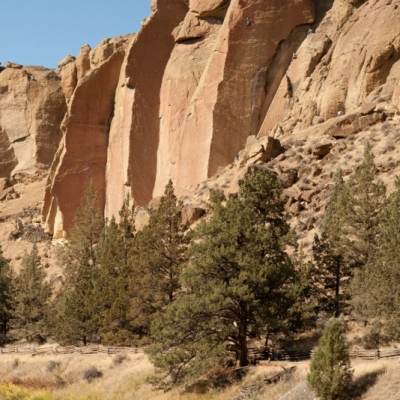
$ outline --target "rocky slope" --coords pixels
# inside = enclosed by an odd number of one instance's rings
[[[45,230],[56,238],[68,237],[73,216],[86,187],[91,180],[99,192],[101,205],[107,217],[117,214],[125,195],[129,192],[138,206],[146,207],[151,200],[161,195],[167,180],[171,178],[187,206],[186,218],[192,222],[201,215],[210,189],[219,187],[228,192],[237,190],[237,180],[253,163],[273,169],[282,177],[288,198],[287,209],[296,216],[293,223],[300,236],[312,235],[330,192],[335,172],[339,166],[349,175],[360,160],[364,144],[369,140],[376,155],[382,179],[390,180],[400,164],[398,114],[400,107],[400,0],[269,0],[153,0],[151,14],[137,34],[104,40],[94,51],[86,44],[76,57],[68,56],[59,63],[59,72],[10,64],[0,74],[0,177],[18,177],[17,171],[32,172],[52,164],[46,187],[42,214]],[[144,224],[147,211],[139,209]]]

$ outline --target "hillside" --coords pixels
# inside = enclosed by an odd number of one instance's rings
[[[53,289],[53,301],[66,280],[56,257],[59,250],[70,239],[76,212],[87,188],[93,184],[102,214],[108,221],[118,214],[128,194],[135,204],[136,229],[140,232],[159,209],[165,186],[171,178],[177,196],[182,202],[182,221],[192,227],[210,218],[209,205],[211,191],[221,189],[226,196],[238,193],[240,180],[255,170],[271,171],[282,185],[285,213],[306,258],[310,258],[314,237],[320,230],[339,170],[347,184],[362,161],[364,149],[369,145],[376,165],[375,182],[385,184],[389,195],[395,188],[395,179],[400,173],[400,0],[165,0],[151,0],[152,12],[136,33],[105,39],[94,49],[85,43],[77,55],[67,55],[54,70],[8,62],[0,70],[0,246],[15,271],[20,271],[22,257],[37,244],[42,266]],[[47,358],[16,362],[0,354],[0,364],[5,366],[0,381],[44,380],[46,385],[27,389],[54,390],[64,399],[81,394],[90,398],[105,390],[109,398],[128,398],[127,390],[137,390],[139,398],[197,398],[197,394],[179,394],[177,389],[169,394],[153,393],[144,378],[154,369],[144,354],[124,361],[125,371],[108,357],[93,356],[93,363],[103,366],[104,377],[90,384],[82,383],[81,374],[92,362],[89,358],[84,365],[76,355],[61,359],[59,375],[69,384],[59,388],[45,371]],[[397,360],[383,363],[355,363],[357,381],[366,388],[355,397],[363,400],[398,399]],[[258,398],[278,399],[299,383],[302,391],[308,363],[301,363],[293,379],[274,386]],[[368,325],[361,317],[355,322],[347,314],[345,323],[351,326],[348,338],[357,346],[355,337]],[[242,384],[237,382],[220,393],[212,392],[199,398],[234,398]],[[253,366],[245,382],[253,382],[261,373],[273,374],[278,366]],[[296,393],[280,400],[299,399]],[[32,375],[33,364],[39,367]],[[117,379],[120,388],[113,388]]]

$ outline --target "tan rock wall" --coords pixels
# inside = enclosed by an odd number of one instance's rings
[[[6,176],[20,172],[33,172],[38,168],[48,168],[51,164],[62,136],[60,127],[66,108],[65,99],[62,92],[60,79],[56,72],[40,67],[27,67],[18,69],[12,68],[6,68],[0,75],[0,151],[2,155],[1,159],[0,176]]]
[[[73,217],[86,190],[91,181],[98,192],[101,207],[105,206],[105,171],[107,158],[108,136],[110,124],[114,108],[114,98],[121,66],[124,56],[124,52],[121,48],[96,68],[87,73],[85,77],[80,81],[71,99],[65,123],[63,145],[51,187],[51,196],[46,196],[45,208],[47,212],[44,217],[48,224],[62,220],[63,235],[66,236],[73,225]],[[47,230],[61,233],[60,226],[56,229],[50,226]]]
[[[253,133],[252,126],[258,117],[265,92],[264,88],[267,70],[281,41],[286,39],[295,27],[301,24],[309,23],[314,20],[314,6],[312,1],[288,1],[283,4],[279,1],[252,1],[234,0],[230,4],[226,17],[216,37],[206,65],[193,94],[191,90],[186,90],[187,95],[183,98],[174,90],[179,84],[179,76],[189,75],[183,62],[171,73],[172,68],[166,70],[161,95],[161,109],[160,146],[158,152],[158,167],[154,196],[161,194],[168,179],[172,178],[178,188],[198,183],[215,173],[219,167],[231,163],[235,155],[244,147],[247,137]],[[193,54],[186,51],[188,66]],[[181,44],[177,43],[173,53],[177,53]],[[247,27],[246,18],[252,19],[251,25]],[[176,108],[168,115],[164,110]],[[184,89],[187,81],[183,78]],[[201,45],[208,43],[206,38]],[[174,62],[172,56],[170,63]]]
[[[185,3],[181,1],[160,1],[153,5],[155,11],[142,27],[131,43],[122,67],[115,104],[115,114],[110,132],[107,169],[107,191],[106,216],[117,215],[122,205],[124,197],[129,190],[136,204],[145,206],[151,200],[156,174],[156,160],[159,137],[159,125],[160,89],[165,67],[170,57],[174,45],[173,30],[184,18],[187,11]]]
[[[366,102],[390,101],[396,82],[399,77],[400,41],[399,36],[400,14],[397,10],[400,5],[399,0],[389,3],[384,0],[366,2],[357,8],[346,0],[335,0],[332,7],[323,18],[315,33],[308,36],[297,52],[297,57],[290,65],[269,108],[258,136],[299,133],[314,123],[323,122],[341,115],[354,113]],[[283,133],[277,130],[278,125],[283,126]]]

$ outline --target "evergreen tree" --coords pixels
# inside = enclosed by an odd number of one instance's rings
[[[72,238],[70,244],[60,251],[59,259],[64,269],[65,283],[57,307],[57,319],[55,331],[57,340],[63,343],[76,343],[83,342],[85,346],[89,340],[97,340],[100,327],[96,312],[96,303],[94,299],[94,285],[96,281],[97,269],[96,246],[100,240],[103,227],[103,217],[98,202],[98,196],[91,182],[74,217],[74,226],[71,230]]]
[[[345,243],[344,244],[345,233],[347,198],[344,194],[345,188],[341,172],[340,170],[331,196],[328,204],[321,232],[321,236],[316,235],[314,241],[312,249],[313,253],[312,275],[314,297],[318,299],[316,310],[318,314],[321,310],[337,317],[348,308],[348,303],[350,298],[348,290],[348,282],[352,275],[352,263],[347,255]]]
[[[129,315],[129,283],[132,277],[131,254],[135,244],[135,233],[134,206],[130,207],[131,198],[127,197],[119,214],[120,219],[118,224],[113,217],[105,229],[97,251],[98,264],[99,264],[98,276],[96,280],[95,299],[98,311],[97,314],[101,320],[103,337],[102,342],[108,344],[130,345],[134,336]]]
[[[285,330],[288,311],[292,303],[291,290],[295,273],[291,260],[286,251],[286,246],[295,242],[284,215],[284,205],[281,199],[281,186],[276,175],[267,170],[256,170],[240,182],[239,194],[226,199],[221,191],[212,192],[209,207],[213,214],[208,221],[203,220],[191,234],[192,241],[188,253],[191,261],[182,274],[181,283],[184,289],[168,307],[166,313],[153,324],[152,333],[155,343],[148,351],[157,369],[171,377],[173,383],[184,375],[197,376],[214,366],[223,364],[233,356],[239,366],[248,365],[248,336],[257,336],[267,331],[274,332]]]
[[[10,328],[10,321],[12,316],[13,296],[13,275],[11,266],[10,261],[3,256],[2,250],[0,245],[0,345],[5,343],[7,334]]]
[[[168,305],[174,301],[180,289],[179,277],[183,268],[187,264],[186,250],[190,239],[185,233],[187,226],[182,225],[182,214],[183,204],[175,196],[172,180],[167,184],[158,209],[150,218],[149,223],[143,230],[136,235],[136,245],[132,254],[133,272],[130,287],[131,298],[129,318],[132,322],[131,327],[143,336],[149,334],[151,322],[162,314]],[[120,302],[124,300],[120,297]]]
[[[325,311],[336,316],[348,309],[351,297],[353,305],[357,303],[361,305],[361,312],[366,299],[359,279],[353,282],[353,278],[357,270],[362,270],[373,258],[378,245],[377,241],[382,213],[386,203],[386,188],[383,183],[375,181],[376,167],[374,163],[374,157],[368,144],[365,149],[363,162],[356,170],[347,183],[344,183],[340,172],[327,209],[321,236],[315,238],[313,249],[314,263],[315,290],[320,300],[320,311]]]
[[[340,327],[337,319],[331,318],[328,323],[320,340],[319,345],[313,355],[310,366],[310,372],[307,379],[309,385],[321,400],[336,400],[348,398],[347,394],[352,382],[353,369],[351,370],[349,355],[347,346],[345,340],[340,331]]]
[[[43,338],[48,334],[45,321],[47,308],[52,293],[50,284],[44,281],[46,274],[43,269],[36,244],[31,252],[23,257],[21,270],[16,280],[15,287],[14,309],[13,318],[13,329],[17,338],[25,338],[30,341],[38,337]]]
[[[356,267],[361,268],[366,265],[373,255],[377,245],[378,232],[382,212],[386,203],[386,186],[381,182],[375,182],[376,168],[371,148],[367,145],[364,151],[364,158],[362,164],[358,167],[345,186],[342,201],[345,205],[344,242],[346,249],[346,256],[352,260],[352,264]]]
[[[400,178],[396,176],[395,186],[395,190],[389,197],[387,207],[383,210],[378,238],[379,246],[372,259],[369,260],[364,270],[359,272],[355,284],[357,292],[363,293],[365,304],[364,310],[369,318],[375,318],[384,323],[385,332],[389,339],[394,340],[400,340],[400,266]]]

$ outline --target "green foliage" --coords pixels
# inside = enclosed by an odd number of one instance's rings
[[[356,170],[344,187],[342,195],[343,197],[342,201],[345,205],[345,217],[343,230],[344,238],[344,244],[346,247],[347,257],[352,260],[353,265],[360,268],[366,265],[373,255],[377,245],[378,234],[382,211],[385,207],[386,203],[386,186],[381,182],[375,182],[376,168],[374,161],[374,157],[369,146],[365,147],[363,163]]]
[[[136,237],[136,245],[131,253],[132,257],[133,274],[130,283],[131,298],[130,303],[130,318],[142,336],[149,334],[151,322],[162,314],[170,303],[174,301],[180,289],[179,278],[182,270],[188,261],[185,252],[190,239],[185,233],[187,227],[182,225],[182,213],[183,205],[175,195],[171,179],[167,184],[158,209],[150,218],[149,223]]]
[[[12,310],[13,306],[12,302],[13,294],[13,276],[12,269],[10,265],[10,261],[4,257],[0,246],[0,345],[6,341],[6,337],[10,327],[9,323],[12,315]]]
[[[315,237],[313,247],[313,286],[318,302],[317,313],[322,311],[337,317],[343,312],[348,312],[352,295],[361,304],[365,303],[364,294],[358,285],[349,286],[357,270],[362,270],[369,261],[373,258],[378,244],[377,241],[381,216],[386,204],[386,188],[384,184],[375,181],[376,168],[374,162],[374,157],[369,146],[365,147],[363,163],[356,170],[347,183],[344,183],[341,172],[339,172],[327,209],[322,228],[321,235]]]
[[[129,286],[129,282],[132,277],[131,253],[135,245],[135,224],[133,207],[130,206],[131,198],[127,197],[119,214],[120,219],[119,223],[115,223],[114,217],[106,227],[99,245],[98,250],[99,272],[96,285],[96,300],[98,304],[98,314],[101,319],[102,327],[102,343],[109,345],[131,345],[137,336],[135,329],[129,316],[130,301]]]
[[[71,232],[72,239],[70,244],[60,252],[59,258],[64,270],[65,284],[57,305],[57,320],[55,330],[56,339],[61,343],[68,344],[75,344],[82,342],[86,345],[87,341],[95,339],[100,329],[95,311],[96,302],[94,300],[94,285],[96,281],[97,267],[97,261],[95,248],[101,237],[103,226],[103,216],[98,204],[98,196],[91,182],[74,217],[74,226]]]
[[[316,309],[317,313],[323,311],[330,315],[337,317],[343,312],[347,310],[350,298],[348,290],[348,283],[349,279],[352,275],[352,270],[349,264],[346,262],[343,254],[336,251],[331,239],[324,235],[320,236],[316,235],[314,239],[313,248],[312,246],[314,262],[312,269],[312,277],[314,292],[314,296],[319,300]]]
[[[382,214],[381,222],[379,226],[378,241],[379,245],[373,256],[367,264],[364,270],[359,272],[354,285],[357,293],[362,293],[364,301],[364,312],[371,318],[376,318],[384,323],[383,327],[388,337],[393,340],[400,340],[400,328],[399,324],[400,314],[400,205],[400,178],[396,176],[395,187],[395,191],[389,196],[388,203]]]
[[[50,284],[44,281],[46,274],[43,269],[36,245],[34,245],[32,251],[23,257],[21,270],[16,280],[15,285],[14,310],[13,315],[13,332],[17,338],[25,338],[30,341],[38,337],[43,337],[47,336],[46,317],[48,303],[52,293]]]
[[[333,400],[346,399],[352,382],[353,371],[350,366],[350,361],[347,346],[344,338],[341,333],[339,324],[337,320],[332,317],[328,323],[320,340],[319,345],[313,355],[310,366],[310,372],[307,379],[309,385],[321,400]]]
[[[165,314],[152,324],[152,333],[155,343],[148,352],[158,371],[172,378],[172,384],[184,376],[189,377],[199,376],[213,366],[222,365],[232,358],[242,367],[248,364],[247,340],[249,336],[257,336],[268,331],[284,331],[287,327],[286,318],[293,300],[291,296],[295,273],[293,265],[285,247],[294,243],[293,235],[284,216],[284,205],[281,199],[281,187],[276,175],[267,170],[255,170],[240,183],[239,194],[226,199],[221,191],[212,192],[209,207],[213,214],[208,221],[203,220],[191,234],[192,241],[188,251],[190,262],[181,275],[181,284],[184,289],[168,307]]]

